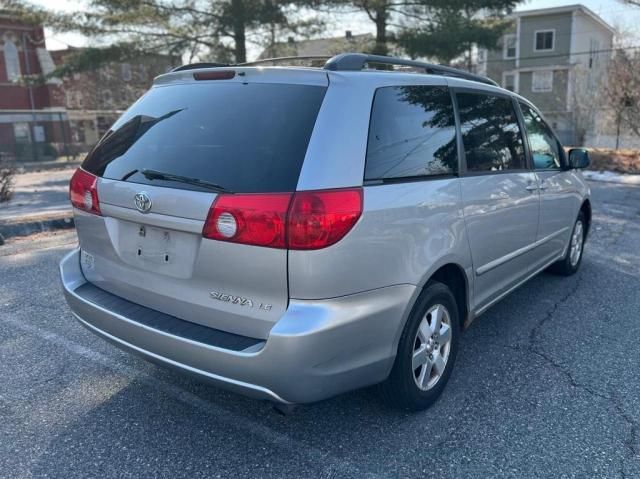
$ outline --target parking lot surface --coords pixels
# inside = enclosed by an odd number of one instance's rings
[[[463,334],[456,369],[440,401],[426,412],[411,414],[391,410],[378,400],[374,387],[298,409],[286,418],[274,412],[272,406],[210,387],[125,353],[89,333],[77,323],[64,302],[57,276],[57,263],[74,246],[72,233],[0,247],[0,477],[420,477],[640,477],[640,188],[593,182],[594,223],[580,272],[569,279],[543,273],[485,313]]]
[[[19,174],[15,176],[14,194],[10,202],[0,205],[0,222],[10,220],[24,219],[31,216],[56,215],[61,215],[72,212],[69,200],[69,181],[75,169],[69,168],[51,171],[42,171]]]

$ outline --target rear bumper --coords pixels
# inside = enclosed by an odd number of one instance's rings
[[[92,302],[78,293],[78,289],[87,282],[82,273],[80,265],[80,249],[75,249],[61,261],[60,270],[65,297],[72,311],[82,324],[95,333],[122,348],[138,354],[152,361],[181,370],[224,388],[257,398],[286,403],[303,403],[321,400],[346,391],[377,383],[385,379],[391,369],[395,355],[398,334],[415,291],[413,285],[399,285],[328,300],[291,300],[288,309],[279,321],[275,323],[266,341],[257,346],[240,351],[221,348],[159,330],[128,317],[126,312],[116,312]]]

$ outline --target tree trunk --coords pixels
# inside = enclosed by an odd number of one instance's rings
[[[276,26],[275,22],[272,21],[270,24],[270,30],[269,47],[268,49],[269,53],[269,57],[273,58],[277,56],[276,51],[275,53],[276,35]]]
[[[387,31],[386,33],[387,21],[388,15],[387,14],[386,5],[382,5],[377,7],[375,11],[376,37],[375,45],[373,53],[381,55],[388,55],[387,38]]]
[[[619,149],[620,129],[622,117],[622,116],[621,112],[617,114],[616,125],[616,144],[615,149],[617,150]]]
[[[235,63],[242,63],[246,62],[246,39],[245,24],[246,16],[244,0],[232,0],[231,4],[233,16],[233,28],[234,50]]]

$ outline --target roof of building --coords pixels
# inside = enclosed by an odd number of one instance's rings
[[[275,57],[296,56],[317,56],[324,55],[328,56],[347,51],[366,51],[372,49],[375,39],[371,33],[352,35],[349,31],[344,36],[329,38],[323,38],[298,41],[291,38],[286,42],[278,42],[272,47],[268,47],[260,54],[259,59]]]
[[[550,15],[562,13],[568,13],[576,11],[580,11],[588,16],[597,23],[615,35],[616,30],[593,11],[584,5],[580,4],[573,4],[556,7],[519,11],[512,13],[513,17],[539,16],[546,15]]]

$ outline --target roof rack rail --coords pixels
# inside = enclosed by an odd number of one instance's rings
[[[195,69],[204,68],[223,67],[227,67],[232,66],[224,63],[206,62],[201,62],[199,63],[194,63],[182,65],[171,70],[171,72],[176,72]]]
[[[233,66],[248,66],[259,65],[267,63],[274,63],[309,60],[326,61],[333,57],[326,55],[313,55],[309,56],[290,56],[261,59],[255,61],[242,63]]]
[[[497,83],[489,78],[450,67],[418,61],[411,60],[395,57],[357,53],[343,53],[333,57],[324,64],[324,69],[335,71],[359,71],[364,69],[366,65],[370,63],[375,64],[409,66],[424,69],[426,74],[432,74],[455,77],[483,83],[500,87]]]

